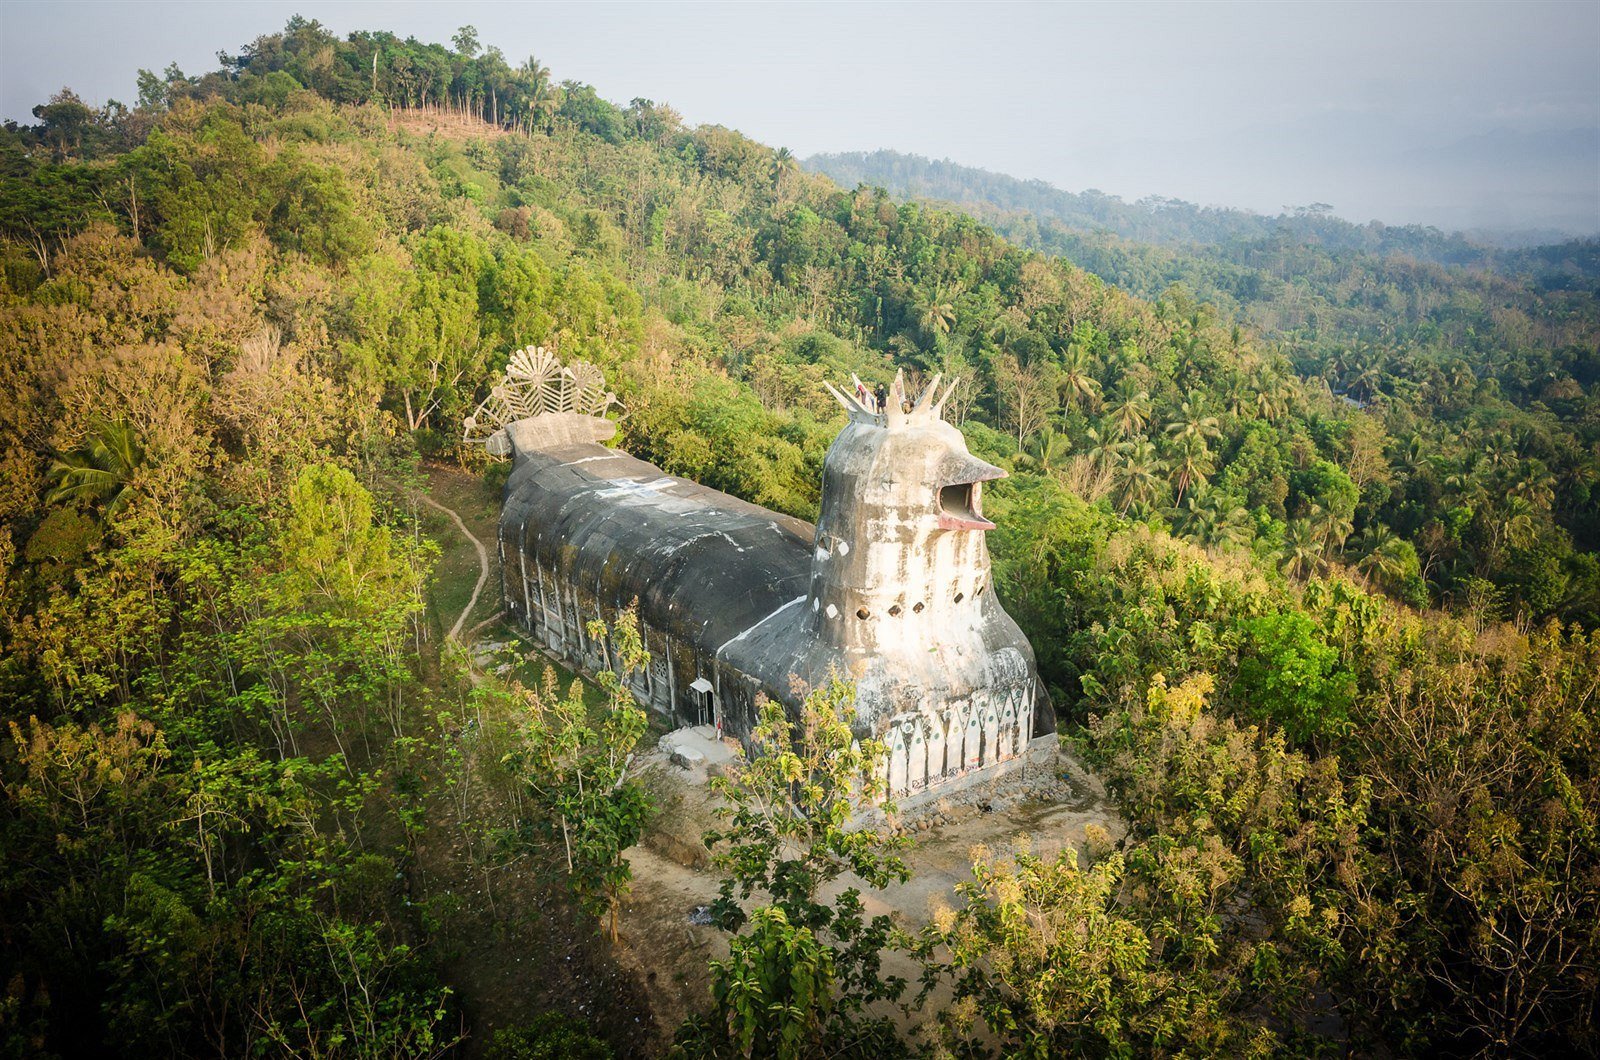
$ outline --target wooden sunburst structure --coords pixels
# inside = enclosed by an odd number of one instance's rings
[[[511,445],[504,429],[514,422],[545,413],[571,413],[599,417],[622,406],[615,393],[607,390],[603,371],[589,362],[577,361],[565,366],[548,348],[529,346],[512,353],[501,381],[492,388],[489,395],[464,422],[464,442],[483,446],[490,455],[503,459],[511,454]]]

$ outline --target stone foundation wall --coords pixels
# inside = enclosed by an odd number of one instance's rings
[[[970,699],[944,707],[908,712],[890,720],[881,736],[889,746],[887,778],[890,796],[898,800],[960,784],[968,778],[997,776],[996,771],[1025,755],[1030,744],[1037,693],[1034,681],[1025,685],[976,693]]]
[[[893,798],[898,810],[909,811],[947,799],[960,800],[986,790],[998,790],[1060,769],[1059,738],[1054,732],[1028,741],[1022,753],[977,770],[970,771],[944,779],[938,784]]]

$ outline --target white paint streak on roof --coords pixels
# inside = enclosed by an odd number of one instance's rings
[[[749,636],[763,625],[794,606],[805,601],[807,597],[802,595],[784,604],[767,617],[756,623],[719,647],[715,654],[718,656],[729,647],[742,641]]]

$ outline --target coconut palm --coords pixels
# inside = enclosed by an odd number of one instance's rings
[[[1132,380],[1125,377],[1119,384],[1117,390],[1117,404],[1110,410],[1113,421],[1124,436],[1132,436],[1141,432],[1148,422],[1151,414],[1151,402],[1149,393],[1137,387]]]
[[[1308,512],[1307,520],[1320,544],[1324,555],[1341,547],[1351,532],[1352,524],[1350,516],[1319,504],[1313,504]]]
[[[1085,435],[1087,444],[1085,450],[1086,454],[1097,469],[1108,469],[1115,463],[1118,455],[1131,447],[1131,443],[1121,439],[1118,435],[1113,424],[1113,429],[1104,432],[1096,428],[1087,428]]]
[[[1510,487],[1509,495],[1523,499],[1536,509],[1547,510],[1553,505],[1557,480],[1548,470],[1542,461],[1535,459],[1527,462]]]
[[[1430,453],[1428,445],[1420,434],[1412,432],[1396,450],[1396,462],[1410,475],[1416,475],[1427,469],[1430,464]]]
[[[1031,455],[1041,470],[1050,471],[1071,448],[1069,440],[1050,426],[1046,426],[1034,441]]]
[[[1283,569],[1292,576],[1306,578],[1319,571],[1324,565],[1322,544],[1315,530],[1306,519],[1291,520],[1286,529],[1284,547],[1281,553]]]
[[[1137,343],[1131,338],[1105,352],[1104,359],[1107,370],[1114,375],[1120,376],[1119,387],[1134,385],[1134,380],[1128,373],[1135,369],[1141,363],[1142,355]]]
[[[1231,504],[1226,494],[1215,489],[1196,490],[1192,493],[1184,504],[1169,510],[1168,514],[1182,534],[1208,546],[1247,544],[1253,534],[1248,511],[1242,506]]]
[[[1380,385],[1384,379],[1383,366],[1375,360],[1362,365],[1360,369],[1349,383],[1346,389],[1353,394],[1359,393],[1363,401],[1371,403],[1380,393]]]
[[[1252,387],[1246,379],[1237,373],[1231,373],[1224,384],[1225,394],[1224,408],[1227,414],[1237,420],[1241,418],[1254,407],[1254,401],[1251,393]]]
[[[1028,317],[1020,307],[1013,305],[1007,307],[998,314],[993,325],[989,330],[989,338],[1002,347],[1012,346],[1029,328]]]
[[[1486,442],[1484,448],[1483,463],[1489,468],[1496,471],[1506,470],[1514,466],[1518,456],[1515,444],[1511,436],[1503,431],[1496,431]]]
[[[1140,439],[1118,454],[1114,475],[1120,512],[1126,513],[1130,510],[1148,508],[1160,495],[1166,464],[1159,457],[1154,445],[1147,440]]]
[[[1210,451],[1203,438],[1192,435],[1184,435],[1178,440],[1168,461],[1177,500],[1181,502],[1185,493],[1193,487],[1205,485],[1214,469],[1214,463]]]
[[[781,180],[785,172],[794,169],[797,164],[791,150],[786,147],[779,147],[774,151],[769,168],[769,177],[775,184]]]
[[[1257,416],[1269,422],[1274,422],[1288,413],[1289,404],[1289,388],[1280,380],[1275,378],[1269,379],[1258,377],[1256,382],[1255,409]]]
[[[1449,387],[1453,394],[1461,394],[1464,400],[1469,400],[1479,381],[1478,377],[1465,361],[1456,361],[1451,365],[1446,376]]]
[[[527,111],[532,124],[549,132],[561,101],[560,90],[551,81],[551,71],[530,55],[519,71],[519,77],[525,87]]]
[[[1444,485],[1457,499],[1477,506],[1487,499],[1488,493],[1481,470],[1484,466],[1476,456],[1468,455],[1462,464],[1445,476]]]
[[[1181,404],[1178,413],[1166,426],[1166,433],[1176,439],[1195,438],[1202,439],[1220,437],[1221,430],[1218,418],[1206,412],[1202,401],[1197,397]]]
[[[49,503],[71,502],[102,505],[107,518],[119,512],[131,497],[129,486],[134,474],[144,461],[144,452],[134,428],[121,421],[105,425],[75,450],[62,454],[52,465],[50,472],[57,482],[46,498]]]
[[[1563,469],[1557,481],[1566,498],[1588,497],[1599,476],[1593,464],[1585,462],[1573,462]]]
[[[1517,547],[1524,546],[1532,541],[1536,533],[1537,525],[1534,506],[1525,498],[1520,496],[1510,496],[1507,501],[1500,534],[1503,541]]]
[[[1356,564],[1357,570],[1366,575],[1381,586],[1392,587],[1405,575],[1408,562],[1407,551],[1403,542],[1387,526],[1376,526],[1364,532],[1360,538],[1362,557]]]
[[[1203,539],[1206,545],[1236,547],[1247,545],[1256,534],[1248,510],[1240,505],[1223,506],[1219,503],[1214,509],[1215,514],[1208,524],[1208,535]]]
[[[937,340],[950,333],[955,320],[955,311],[952,303],[947,300],[942,291],[938,291],[919,307],[919,324],[924,331]]]
[[[1090,409],[1099,403],[1102,386],[1092,374],[1093,362],[1089,354],[1080,347],[1073,345],[1069,349],[1064,360],[1058,382],[1064,402],[1069,405],[1079,405]]]

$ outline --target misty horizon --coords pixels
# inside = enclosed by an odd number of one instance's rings
[[[934,7],[909,20],[905,6],[817,6],[745,7],[730,5],[531,7],[467,3],[453,6],[259,3],[214,8],[180,4],[12,4],[0,10],[0,117],[30,125],[32,107],[67,85],[93,105],[132,100],[138,68],[202,73],[299,12],[342,36],[365,28],[442,43],[467,22],[514,64],[534,54],[561,78],[583,81],[618,103],[637,96],[672,105],[692,124],[724,125],[799,155],[891,149],[1078,191],[1095,190],[1133,203],[1150,195],[1270,215],[1318,202],[1346,221],[1431,225],[1445,230],[1580,236],[1600,234],[1600,73],[1591,58],[1600,48],[1600,4],[1118,5]]]

